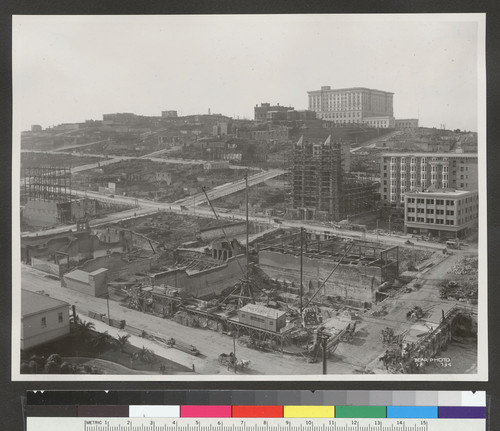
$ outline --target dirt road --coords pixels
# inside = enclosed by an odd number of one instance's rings
[[[394,297],[386,299],[380,305],[384,307],[387,314],[381,317],[373,317],[369,311],[362,316],[362,320],[357,326],[357,335],[351,344],[341,343],[335,354],[342,361],[361,367],[365,366],[375,372],[386,372],[382,364],[378,359],[388,347],[382,344],[380,336],[383,329],[390,326],[396,335],[408,330],[407,341],[416,341],[417,335],[436,327],[440,321],[442,310],[446,311],[458,303],[457,301],[449,301],[439,298],[440,282],[445,278],[446,274],[457,261],[463,257],[464,253],[457,252],[438,263],[421,275],[421,288],[408,293],[397,293]],[[419,306],[428,312],[424,321],[415,322],[408,320],[406,314],[413,306]]]

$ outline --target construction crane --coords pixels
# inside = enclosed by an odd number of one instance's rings
[[[223,301],[223,302],[230,298],[238,298],[238,307],[240,308],[249,302],[255,303],[254,295],[252,285],[249,278],[248,233],[249,224],[248,215],[248,175],[245,176],[246,186],[246,260],[246,269],[245,271],[237,258],[236,261],[243,275],[243,278],[235,288]],[[206,187],[203,187],[202,190],[213,213],[217,221],[221,221],[206,191]],[[235,256],[234,249],[232,243],[229,239],[222,225],[220,227],[226,241],[231,249],[232,255]],[[235,293],[239,290],[239,294]]]

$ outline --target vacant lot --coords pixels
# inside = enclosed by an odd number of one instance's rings
[[[280,211],[284,211],[285,207],[285,194],[284,185],[281,186],[277,181],[272,186],[262,183],[248,189],[249,209],[251,213],[255,213],[262,212],[267,209],[272,209]],[[245,210],[245,191],[243,190],[212,201],[216,207],[224,208],[232,210],[237,209]]]
[[[230,169],[205,171],[201,164],[186,165],[158,162],[145,159],[125,160],[81,173],[73,175],[73,188],[98,190],[99,186],[106,187],[111,183],[116,184],[116,194],[123,194],[139,198],[153,199],[160,202],[172,202],[201,192],[203,187],[211,188],[243,178],[246,173],[242,170],[236,170]]]
[[[97,162],[103,158],[89,156],[83,157],[69,155],[65,154],[49,153],[21,153],[21,176],[24,175],[24,169],[34,167],[68,167],[80,166]]]

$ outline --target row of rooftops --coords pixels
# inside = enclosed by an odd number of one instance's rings
[[[240,312],[246,312],[252,314],[257,315],[271,319],[277,319],[286,314],[284,311],[279,310],[267,307],[263,305],[249,303],[244,306],[237,311]]]
[[[433,197],[431,198],[438,197],[466,197],[479,194],[477,190],[468,190],[446,189],[435,189],[437,190],[427,189],[429,190],[420,191],[406,192],[405,195],[415,197],[415,196],[422,197]]]
[[[333,88],[333,89],[329,86],[322,86],[320,90],[315,90],[306,92],[309,94],[316,94],[321,93],[327,91],[332,91],[332,92],[336,91],[340,92],[355,91],[364,91],[375,92],[392,95],[395,93],[391,92],[381,90],[373,89],[372,89],[365,87],[357,87],[341,88],[337,88],[339,89]]]
[[[85,283],[89,283],[89,277],[90,275],[95,276],[108,271],[108,269],[104,268],[100,268],[94,271],[90,272],[89,272],[77,269],[65,274],[64,277],[73,280]]]
[[[453,153],[449,152],[445,153],[429,152],[390,152],[386,153],[382,153],[382,157],[437,157],[460,158],[477,158],[479,154],[475,153]]]

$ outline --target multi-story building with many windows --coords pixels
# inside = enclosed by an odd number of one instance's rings
[[[287,112],[295,109],[291,106],[281,106],[278,104],[273,106],[269,103],[261,103],[260,107],[257,104],[254,108],[254,121],[263,121],[275,119],[282,119],[286,120]],[[275,114],[282,114],[282,118],[278,115]],[[280,117],[278,118],[272,118],[274,117]]]
[[[470,229],[476,226],[478,221],[478,191],[454,190],[434,190],[436,191],[416,192],[406,193],[404,198],[405,202],[405,233],[421,234],[449,238],[464,237]]]
[[[394,127],[393,106],[393,93],[389,92],[361,87],[357,87],[340,89],[333,89],[329,86],[322,86],[320,90],[312,91],[308,91],[309,105],[309,110],[316,111],[317,118],[340,124],[358,124],[370,122],[370,118],[376,117],[381,127]]]
[[[471,190],[478,190],[478,161],[476,153],[387,153],[382,155],[381,164],[381,199],[395,206],[404,205],[405,193],[427,190],[430,186],[435,189],[444,189],[449,188]]]
[[[363,119],[363,123],[364,123],[371,127],[378,128],[395,128],[395,121],[394,117],[390,116],[379,116],[377,117],[368,117]]]
[[[419,119],[396,119],[395,122],[395,128],[401,130],[413,130],[418,128]]]

